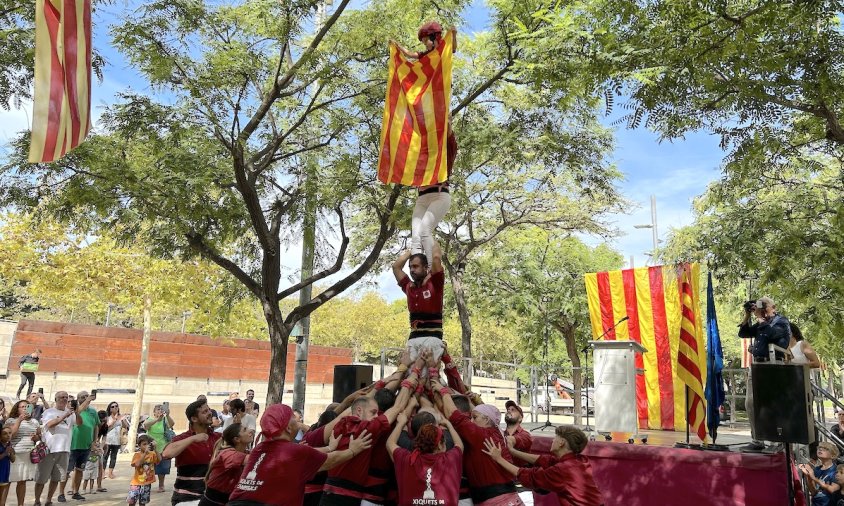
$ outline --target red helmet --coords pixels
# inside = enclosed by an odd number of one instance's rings
[[[434,35],[438,36],[443,32],[443,28],[439,23],[435,22],[430,22],[422,25],[419,29],[418,34],[418,38],[420,41],[429,36]]]

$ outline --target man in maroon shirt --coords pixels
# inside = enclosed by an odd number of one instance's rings
[[[338,449],[346,449],[351,437],[357,437],[365,430],[375,439],[388,432],[397,415],[404,409],[418,381],[418,367],[414,367],[409,377],[401,382],[401,390],[393,406],[384,413],[379,415],[377,402],[372,397],[362,397],[355,400],[351,407],[351,415],[343,418],[337,422],[332,431],[333,436],[340,439]],[[320,505],[331,506],[359,505],[363,499],[370,500],[380,499],[368,490],[367,486],[372,455],[371,450],[365,450],[350,460],[329,471]],[[420,357],[416,362],[424,365],[424,358]]]
[[[523,413],[522,408],[515,402],[510,400],[505,403],[506,411],[504,419],[506,425],[505,434],[505,439],[509,447],[513,447],[523,452],[529,452],[532,444],[532,438],[529,432],[528,432],[521,427],[521,422],[523,419]],[[514,463],[519,466],[525,466],[525,462],[514,458]]]
[[[189,430],[176,436],[165,447],[162,452],[162,458],[166,459],[175,458],[175,463],[177,474],[171,501],[174,506],[181,503],[198,501],[203,495],[205,490],[205,478],[213,453],[214,446],[221,434],[215,433],[211,426],[213,417],[212,411],[203,398],[189,404],[186,409],[186,415],[190,423]]]
[[[403,252],[393,264],[392,268],[396,280],[407,297],[410,325],[408,344],[412,361],[417,358],[421,350],[428,348],[438,363],[444,350],[442,341],[444,276],[441,251],[438,243],[434,242],[432,260],[429,270],[428,258],[422,253],[411,254],[410,249]],[[403,268],[408,259],[410,276],[404,273]]]
[[[558,426],[556,430],[555,438],[550,450],[553,456],[542,456],[522,452],[511,447],[512,455],[537,466],[532,468],[519,468],[503,457],[501,447],[497,442],[486,441],[484,451],[499,465],[511,475],[517,477],[521,484],[527,488],[535,489],[539,488],[556,493],[561,506],[598,506],[604,503],[603,498],[595,483],[589,459],[581,454],[588,442],[587,436],[581,430],[571,426]]]
[[[371,445],[371,439],[364,431],[359,438],[351,438],[345,450],[335,450],[339,440],[334,438],[327,448],[315,449],[305,445],[296,444],[294,440],[301,426],[294,418],[292,408],[283,404],[274,404],[266,409],[261,420],[261,429],[265,439],[253,449],[246,461],[243,473],[227,504],[231,506],[299,506],[303,504],[305,483],[310,480],[320,471],[327,470],[365,451]]]
[[[488,438],[502,446],[507,460],[512,461],[499,425],[501,416],[499,409],[486,403],[474,407],[470,417],[457,409],[452,398],[450,389],[443,387],[438,380],[431,380],[432,387],[442,396],[444,413],[448,418],[463,441],[465,448],[463,467],[469,482],[470,491],[474,505],[486,505],[490,506],[509,505],[523,506],[523,503],[517,494],[513,477],[484,454],[484,443]]]

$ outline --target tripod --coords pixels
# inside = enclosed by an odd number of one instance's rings
[[[547,311],[547,307],[544,316],[544,341],[543,360],[545,372],[544,380],[545,386],[546,420],[542,425],[531,430],[531,431],[542,430],[555,427],[550,421],[550,417],[551,407],[548,383],[549,374],[547,357],[549,336]],[[543,297],[542,301],[547,304],[548,300],[547,297]]]

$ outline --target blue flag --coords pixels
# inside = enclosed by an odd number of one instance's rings
[[[724,366],[723,359],[723,354],[717,321],[711,273],[708,274],[707,295],[707,380],[705,388],[705,395],[707,403],[707,426],[714,443],[717,436],[717,429],[720,423],[720,406],[724,403],[725,395],[722,372]]]

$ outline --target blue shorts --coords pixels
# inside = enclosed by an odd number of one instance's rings
[[[81,471],[84,471],[87,462],[90,454],[90,449],[75,449],[70,451],[69,457],[68,468],[68,475],[73,469],[77,469]]]
[[[170,475],[172,459],[162,459],[161,462],[155,465],[155,475]]]
[[[127,504],[131,506],[138,505],[147,505],[150,501],[151,485],[147,484],[148,485],[131,485],[127,497]]]

